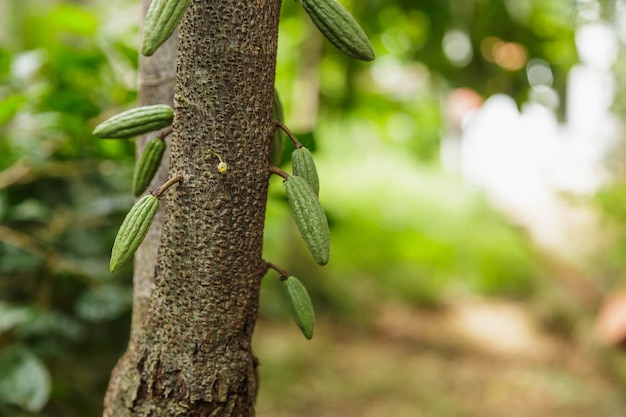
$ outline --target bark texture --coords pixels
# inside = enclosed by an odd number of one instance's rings
[[[154,284],[154,279],[163,221],[164,205],[162,204],[143,243],[136,252],[135,257],[133,281],[133,303],[131,329],[128,348],[113,370],[105,398],[105,410],[110,410],[110,404],[114,404],[123,396],[121,380],[127,373],[127,367],[132,365],[130,361],[134,351],[144,332],[143,322],[149,310],[149,305]],[[173,105],[174,89],[175,85],[178,38],[178,30],[151,57],[139,56],[139,105],[166,104]],[[171,141],[167,138],[168,145],[160,167],[146,192],[155,188],[167,181],[169,169],[169,145]],[[150,133],[138,138],[136,145],[137,160],[148,142],[155,133]],[[150,4],[152,0],[143,0],[140,19],[142,26]]]
[[[176,65],[178,46],[178,31],[175,31],[171,37],[150,57],[146,57],[140,54],[139,63],[139,105],[168,104],[173,106],[173,102],[176,72]],[[130,342],[132,344],[139,339],[143,330],[141,325],[147,312],[154,282],[154,277],[163,220],[164,205],[161,205],[145,240],[135,254],[133,285],[133,312]],[[165,139],[168,145],[160,167],[146,192],[154,189],[167,181],[169,170],[170,147],[171,141],[169,137]],[[137,158],[141,155],[146,144],[156,134],[152,133],[143,136],[137,142],[136,152]],[[144,0],[144,6],[143,17],[145,17],[151,0]]]
[[[277,35],[280,0],[193,0],[180,28],[175,98],[174,132],[171,144],[170,175],[182,174],[185,179],[163,197],[166,209],[149,309],[124,358],[117,367],[105,403],[104,416],[253,416],[257,385],[256,362],[251,349],[251,339],[257,316],[260,281],[267,268],[262,258],[262,243],[267,191],[269,147],[273,131],[272,107]],[[220,155],[229,166],[225,174],[217,171],[217,158],[209,156],[209,150]]]

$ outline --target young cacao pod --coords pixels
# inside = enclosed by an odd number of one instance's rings
[[[293,318],[305,337],[310,340],[313,337],[315,321],[315,313],[311,299],[304,285],[294,276],[290,276],[282,281],[283,287],[288,297],[290,308]]]
[[[147,143],[135,167],[132,186],[132,192],[137,198],[144,191],[151,181],[159,167],[162,158],[166,148],[166,144],[161,138],[155,137]]]
[[[110,271],[114,272],[121,266],[131,259],[145,237],[157,211],[159,203],[158,198],[151,194],[148,194],[137,201],[126,216],[117,234],[112,250],[110,262]]]
[[[145,19],[142,48],[142,54],[146,56],[151,56],[172,34],[178,25],[184,14],[191,0],[152,0]]]
[[[277,166],[281,164],[286,140],[285,133],[281,128],[276,128],[271,146],[270,161],[272,165]],[[279,97],[278,92],[275,87],[274,91],[273,116],[275,121],[284,122],[284,114],[282,104]]]
[[[291,175],[285,181],[287,199],[293,216],[300,233],[314,260],[320,265],[324,265],[328,263],[329,259],[330,235],[328,223],[323,209],[316,195],[305,179],[295,175]]]
[[[94,135],[100,138],[128,138],[153,131],[170,125],[173,120],[173,107],[162,104],[134,108],[115,115],[96,126],[93,132]]]
[[[320,31],[335,47],[348,56],[352,58],[367,61],[371,61],[376,57],[372,46],[367,36],[361,27],[348,10],[335,0],[301,0],[303,8]]]
[[[305,146],[294,150],[291,155],[293,175],[299,176],[305,179],[314,192],[316,196],[319,196],[319,180],[315,164],[311,152]]]

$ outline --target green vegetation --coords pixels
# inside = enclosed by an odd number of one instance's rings
[[[132,176],[133,144],[123,141],[95,141],[90,132],[105,108],[125,106],[135,100],[136,94],[131,85],[119,82],[118,77],[134,76],[137,54],[130,45],[123,43],[125,33],[106,34],[103,10],[56,2],[10,2],[3,6],[4,17],[10,16],[11,23],[3,27],[3,41],[0,54],[0,370],[0,414],[16,416],[29,414],[80,416],[97,414],[112,365],[125,347],[131,298],[129,270],[122,275],[111,275],[106,267],[115,231],[132,200],[127,190]]]
[[[341,1],[355,15],[372,41],[377,58],[372,64],[352,61],[333,48],[317,31],[296,2],[284,1],[281,19],[276,85],[289,123],[304,146],[314,152],[320,175],[320,190],[331,229],[331,262],[322,269],[311,260],[290,216],[279,178],[272,178],[265,239],[266,257],[283,265],[295,276],[303,276],[319,319],[315,339],[308,345],[293,328],[275,271],[270,271],[263,284],[260,327],[256,333],[263,374],[260,413],[267,416],[404,415],[481,415],[474,406],[451,400],[445,391],[453,386],[455,399],[463,391],[450,375],[432,383],[415,377],[437,378],[442,363],[413,358],[408,367],[374,354],[373,349],[388,349],[402,360],[410,360],[410,353],[388,339],[391,333],[377,329],[381,308],[391,305],[414,309],[439,307],[459,296],[493,296],[511,300],[532,300],[551,277],[525,235],[494,210],[478,192],[468,190],[458,178],[442,173],[438,166],[440,138],[444,123],[440,99],[452,87],[470,87],[485,96],[502,91],[521,102],[529,95],[525,69],[491,54],[497,41],[507,42],[514,54],[546,60],[554,71],[554,88],[563,96],[567,71],[577,60],[573,41],[577,13],[566,0],[456,2],[452,1]],[[133,201],[130,192],[133,173],[134,142],[124,140],[99,140],[91,135],[94,126],[111,115],[135,106],[139,9],[136,2],[111,2],[96,0],[70,3],[59,0],[23,0],[1,5],[0,90],[0,416],[98,416],[112,366],[126,347],[130,317],[132,272],[128,265],[115,274],[108,273],[108,261],[117,229]],[[546,375],[534,368],[525,376],[553,389],[564,406],[537,410],[571,415],[612,416],[611,412],[593,414],[593,404],[579,399],[586,396],[583,376],[566,376],[553,360]],[[626,224],[623,184],[600,194],[597,199],[618,224]],[[602,376],[593,373],[590,384],[599,401],[608,401],[623,413],[626,407]],[[466,36],[473,53],[447,56],[444,49],[453,29]],[[601,261],[601,271],[624,268],[623,244],[614,246]],[[311,392],[327,397],[332,409],[320,410],[319,398],[304,393],[303,377],[313,385]],[[346,412],[346,406],[363,402],[379,413]],[[319,353],[326,350],[333,367],[317,368]],[[449,356],[457,353],[446,342],[432,348]],[[326,385],[346,370],[359,375]],[[420,401],[420,409],[412,409],[412,400]],[[342,336],[350,340],[346,347],[340,346]],[[459,379],[472,384],[464,372]],[[296,396],[281,395],[289,388]],[[380,347],[374,338],[386,340]]]

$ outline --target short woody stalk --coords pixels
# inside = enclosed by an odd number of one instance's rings
[[[158,137],[162,140],[165,140],[167,136],[169,136],[172,132],[173,134],[173,127],[171,126],[162,131]]]
[[[273,166],[270,166],[270,170],[271,174],[274,174],[279,176],[286,180],[291,176],[286,172],[277,167]]]
[[[292,142],[297,149],[302,148],[303,146],[298,140],[296,137],[285,124],[280,121],[275,121],[276,126],[285,132],[290,138]]]
[[[151,192],[151,194],[158,198],[159,198],[173,185],[183,180],[183,176],[179,174],[179,175],[176,176],[170,179],[165,183],[158,187],[158,188]]]
[[[280,280],[283,281],[287,279],[290,275],[288,272],[277,265],[269,262],[267,262],[268,269],[269,268],[273,269],[276,271],[280,274]]]

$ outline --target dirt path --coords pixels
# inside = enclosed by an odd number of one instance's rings
[[[476,417],[621,417],[626,416],[626,395],[598,365],[587,348],[540,328],[523,304],[484,300],[459,304],[447,309],[423,311],[396,305],[387,305],[381,309],[372,328],[355,330],[320,319],[313,342],[306,341],[291,322],[278,325],[261,323],[256,331],[255,348],[261,363],[261,387],[257,415],[261,417],[455,417],[459,416]]]

